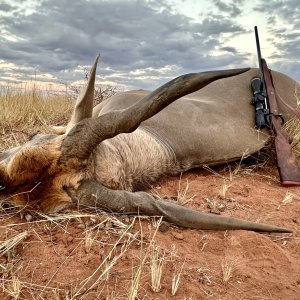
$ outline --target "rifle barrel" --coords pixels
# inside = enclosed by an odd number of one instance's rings
[[[260,74],[260,76],[263,80],[263,74],[262,61],[260,45],[258,31],[257,26],[254,27],[256,43],[257,51],[259,66]]]
[[[255,32],[256,44],[257,48],[257,52],[259,65],[259,69],[261,81],[262,87],[261,85],[262,91],[262,95],[266,98],[264,99],[265,105],[265,109],[268,109],[269,105],[268,104],[266,87],[265,82],[264,73],[262,63],[261,51],[260,46],[259,38],[257,26],[254,27]]]

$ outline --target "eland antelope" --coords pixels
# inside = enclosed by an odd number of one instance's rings
[[[136,90],[117,94],[99,104],[93,109],[93,95],[98,56],[91,70],[86,87],[78,98],[70,121],[61,134],[39,134],[24,145],[0,153],[0,183],[2,187],[0,199],[10,199],[14,204],[49,213],[57,212],[74,203],[85,206],[91,206],[117,212],[164,216],[165,220],[188,228],[225,230],[230,229],[241,229],[259,231],[290,232],[290,230],[233,218],[203,213],[181,206],[172,202],[156,199],[151,195],[140,190],[167,174],[174,174],[205,165],[210,166],[230,162],[241,158],[245,153],[252,154],[263,148],[270,138],[270,134],[266,129],[259,131],[254,126],[254,109],[250,102],[251,97],[250,80],[259,73],[257,69],[238,69],[187,74],[174,79],[154,91]],[[273,72],[274,82],[278,93],[292,104],[296,103],[298,83],[281,73]],[[280,107],[281,111],[287,115],[286,107]]]

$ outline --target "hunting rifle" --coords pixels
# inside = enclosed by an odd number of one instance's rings
[[[287,133],[282,126],[284,121],[282,114],[278,112],[277,98],[277,94],[273,83],[271,70],[269,69],[265,60],[261,56],[260,46],[257,26],[254,26],[259,66],[259,77],[254,77],[251,81],[251,85],[253,92],[252,104],[255,106],[255,120],[257,129],[268,127],[273,131],[275,148],[276,152],[277,164],[281,182],[283,186],[300,186],[300,169],[295,156],[292,151],[290,146],[291,140]],[[283,104],[288,105],[282,99]]]

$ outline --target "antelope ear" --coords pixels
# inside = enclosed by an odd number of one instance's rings
[[[48,141],[43,140],[42,143],[33,143],[29,142],[28,145],[24,145],[19,151],[15,153],[9,161],[6,167],[6,172],[8,179],[12,185],[16,185],[24,183],[30,181],[34,180],[38,180],[45,175],[50,175],[54,172],[57,161],[61,154],[60,148],[62,140],[62,136],[55,137],[57,138],[52,138]]]
[[[77,99],[75,107],[70,120],[65,131],[65,133],[67,133],[78,123],[84,119],[93,117],[92,116],[93,107],[94,93],[95,81],[97,64],[99,59],[99,53],[96,57],[88,78],[88,81],[86,85],[81,92]]]

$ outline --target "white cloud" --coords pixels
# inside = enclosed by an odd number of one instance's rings
[[[57,79],[68,83],[83,79],[87,67],[92,61],[97,52],[101,53],[100,73],[99,80],[119,84],[123,86],[142,88],[153,88],[171,78],[181,74],[211,69],[247,66],[255,65],[255,44],[253,26],[259,25],[263,53],[270,65],[286,72],[296,79],[300,81],[300,70],[294,67],[299,60],[299,33],[297,29],[299,11],[295,10],[296,0],[270,0],[267,5],[265,1],[226,0],[201,1],[187,0],[116,0],[112,1],[94,0],[52,0],[32,1],[4,1],[0,7],[5,13],[0,15],[0,58],[7,63],[14,63],[19,68],[11,70],[9,75],[26,80],[35,74],[49,74],[42,77],[53,81]],[[7,69],[0,69],[1,78],[6,76]],[[283,21],[291,13],[293,18]],[[284,30],[279,31],[283,24]]]

